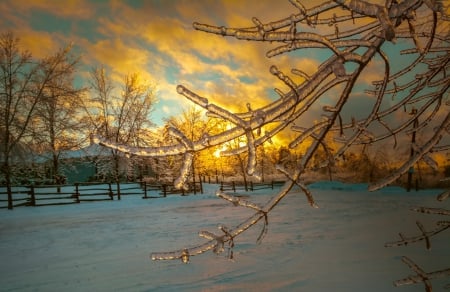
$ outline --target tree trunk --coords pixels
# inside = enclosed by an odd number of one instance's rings
[[[8,202],[8,209],[11,210],[13,209],[13,204],[12,191],[10,167],[9,163],[8,158],[9,157],[5,156],[5,161],[2,166],[2,171],[4,174],[5,181],[6,185],[7,194]]]
[[[118,200],[121,200],[120,185],[119,168],[119,157],[117,153],[114,153],[114,174],[115,180],[117,187],[117,192]]]
[[[62,178],[59,173],[59,162],[58,157],[54,152],[53,155],[53,182],[58,185],[57,190],[58,193],[62,192],[61,191],[61,189],[59,185],[62,184]]]

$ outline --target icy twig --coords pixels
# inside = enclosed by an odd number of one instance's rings
[[[152,260],[171,260],[178,259],[182,260],[183,263],[188,263],[190,259],[191,256],[194,256],[205,252],[210,250],[214,248],[216,244],[214,240],[211,240],[205,243],[194,247],[186,248],[179,250],[171,252],[158,252],[152,253],[150,257],[151,257]]]
[[[403,174],[407,172],[413,164],[414,165],[426,152],[427,154],[435,144],[439,142],[445,129],[450,125],[450,114],[449,112],[439,128],[435,133],[432,138],[430,138],[426,144],[414,155],[401,167],[395,172],[389,176],[378,182],[369,186],[369,190],[373,191],[381,188],[394,181]]]
[[[429,238],[443,231],[444,231],[450,227],[449,225],[444,225],[437,228],[431,231],[425,231],[422,226],[419,225],[420,223],[418,225],[422,232],[422,235],[407,238],[400,234],[401,240],[399,241],[385,243],[385,247],[393,247],[406,245],[424,240],[426,240],[427,244],[427,250],[428,248],[429,250],[430,246]]]
[[[285,170],[281,165],[277,165],[276,167],[278,171],[279,171],[285,175],[288,179],[292,181],[298,186],[299,186],[305,195],[311,207],[315,208],[319,208],[319,207],[315,202],[315,201],[311,192],[307,187],[306,185],[298,181],[299,180],[294,181],[294,180],[288,171]]]
[[[409,266],[412,271],[416,273],[416,275],[411,275],[406,278],[399,280],[393,282],[394,286],[398,287],[398,286],[414,284],[423,282],[425,286],[426,291],[432,292],[432,286],[430,280],[438,278],[450,276],[450,269],[441,270],[428,273],[422,269],[414,262],[410,259],[407,256],[402,257],[402,261]]]
[[[450,216],[450,210],[448,210],[441,208],[436,208],[418,207],[414,207],[416,208],[411,208],[412,211],[416,211],[417,212],[430,214],[445,215]]]
[[[262,207],[254,203],[236,196],[231,195],[219,190],[216,194],[219,197],[230,202],[235,206],[241,206],[255,210],[260,212],[264,212],[263,211]]]
[[[263,215],[264,219],[264,224],[261,232],[257,239],[258,244],[267,233],[268,219],[267,212],[263,210],[264,209],[260,206],[251,202],[235,196],[227,194],[221,191],[217,191],[217,196],[221,198],[231,202],[233,205],[237,206],[241,206],[255,210],[259,212]]]
[[[449,198],[450,196],[450,190],[446,190],[448,191],[445,191],[438,195],[437,200],[439,201],[443,201]]]

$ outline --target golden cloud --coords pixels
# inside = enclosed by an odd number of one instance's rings
[[[29,11],[36,9],[44,11],[55,15],[64,18],[69,18],[86,19],[90,18],[93,14],[95,10],[90,2],[85,0],[67,0],[63,1],[45,0],[31,0],[27,1],[10,1],[9,3],[13,6],[16,11],[20,11],[24,12]]]
[[[55,52],[60,48],[60,46],[54,36],[46,32],[39,32],[33,31],[29,29],[23,29],[14,31],[15,36],[19,37],[20,41],[19,45],[23,50],[27,50],[32,53],[33,57],[40,58],[46,57]]]
[[[146,65],[149,60],[149,55],[147,51],[140,48],[131,46],[126,43],[120,38],[114,38],[116,39],[101,40],[84,48],[90,53],[87,57],[96,61],[96,63],[108,66],[112,69],[114,75],[116,75],[121,81],[124,75],[132,73],[139,73],[143,79],[150,80],[154,80],[152,74],[146,70]]]

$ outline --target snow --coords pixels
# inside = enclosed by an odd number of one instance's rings
[[[406,193],[402,188],[392,187],[369,193],[365,184],[351,185],[334,182],[323,182],[309,185],[320,209],[311,208],[303,194],[294,189],[269,215],[268,233],[260,245],[255,243],[262,227],[262,222],[235,239],[234,260],[227,259],[226,254],[216,255],[211,252],[193,257],[188,265],[178,261],[152,261],[149,257],[151,252],[170,251],[205,242],[197,235],[200,230],[216,232],[218,223],[233,226],[253,213],[247,208],[235,207],[230,203],[215,196],[218,185],[205,184],[205,194],[184,196],[172,195],[165,198],[143,200],[139,195],[122,196],[122,200],[83,203],[72,205],[16,208],[12,211],[0,209],[0,281],[1,291],[259,291],[424,291],[423,283],[395,288],[391,282],[413,274],[400,259],[405,254],[428,272],[450,267],[449,232],[442,233],[431,239],[432,249],[427,251],[423,242],[395,248],[385,248],[383,243],[398,240],[398,232],[408,235],[419,235],[415,220],[419,220],[431,230],[434,216],[410,211],[413,206],[444,207],[446,203],[435,201],[441,189]],[[274,189],[249,192],[248,200],[261,204],[267,201]],[[450,281],[446,278],[431,281],[437,292]]]

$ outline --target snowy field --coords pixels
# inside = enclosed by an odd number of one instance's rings
[[[404,278],[412,273],[400,259],[405,254],[428,272],[450,267],[450,232],[441,233],[432,239],[432,249],[427,251],[423,242],[396,248],[385,248],[383,243],[397,240],[399,231],[406,236],[419,235],[414,221],[420,219],[427,229],[432,229],[432,216],[408,211],[413,206],[448,207],[448,202],[439,202],[435,199],[440,190],[434,190],[406,193],[403,189],[392,187],[373,193],[366,192],[366,186],[325,182],[310,185],[319,209],[310,208],[303,194],[295,190],[278,205],[269,216],[269,230],[261,245],[255,242],[261,230],[260,224],[235,239],[234,260],[226,259],[226,253],[218,256],[210,252],[191,258],[189,265],[177,261],[152,261],[149,257],[151,252],[169,251],[204,242],[197,234],[200,230],[216,231],[219,223],[232,226],[250,214],[250,210],[233,206],[214,195],[217,185],[205,185],[205,194],[144,200],[139,196],[123,196],[121,201],[108,201],[59,206],[31,207],[20,207],[13,210],[0,209],[0,291],[399,291],[424,291],[423,283],[394,288],[392,281]],[[260,190],[250,194],[249,200],[262,203],[269,199],[272,190]],[[434,291],[441,291],[450,278],[432,280]]]

